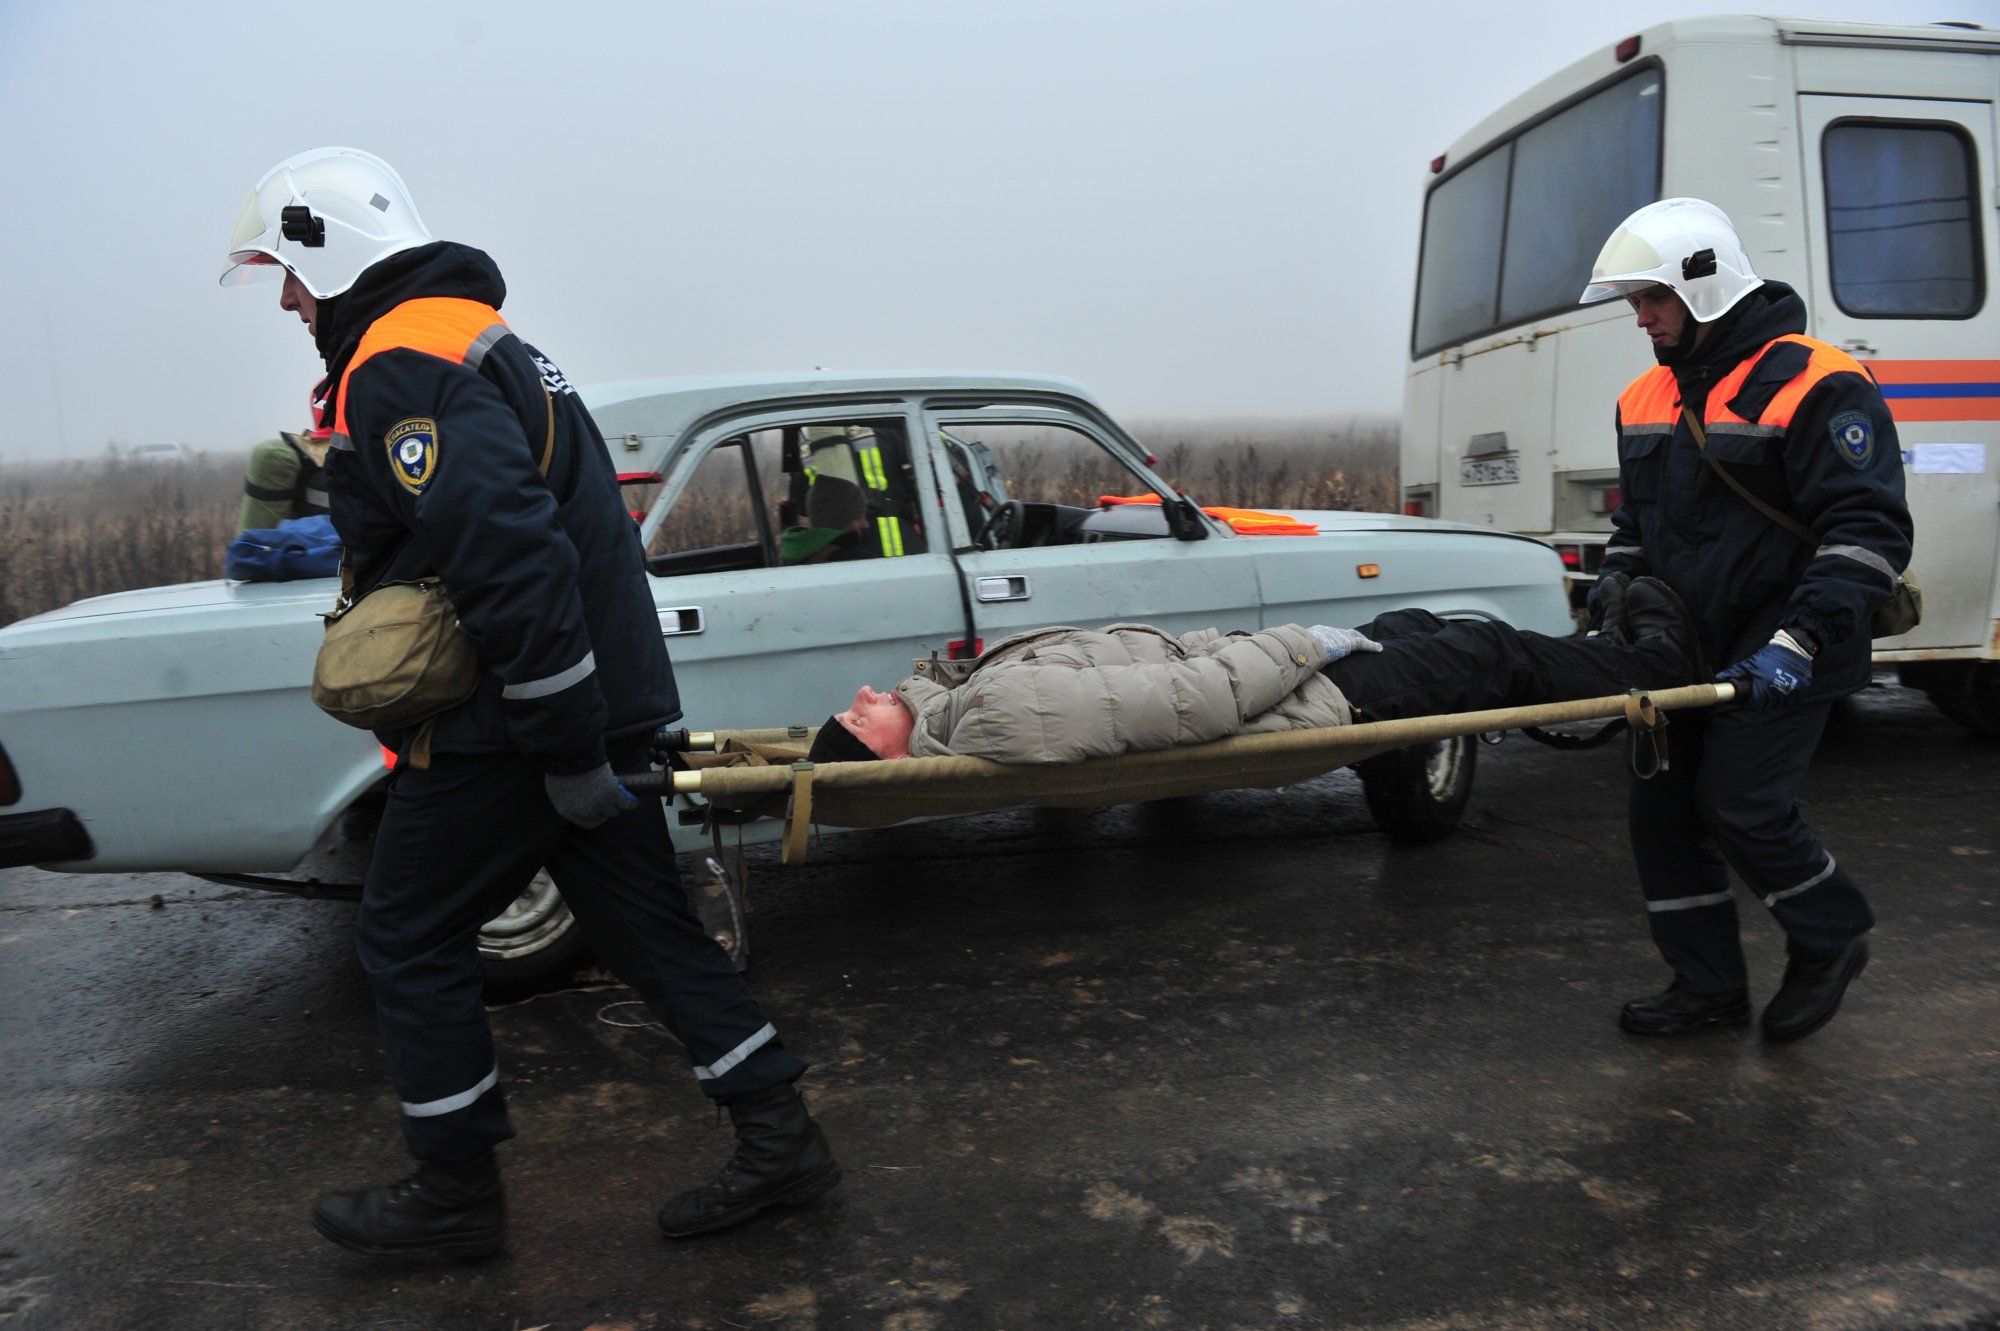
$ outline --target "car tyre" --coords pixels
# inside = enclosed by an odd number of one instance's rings
[[[1921,689],[1946,717],[1983,736],[2000,736],[2000,664],[1969,661],[1906,662],[1898,668],[1899,681],[1906,686]]]
[[[544,868],[508,908],[481,927],[478,942],[488,998],[508,1002],[564,983],[591,960],[591,950],[581,928]]]
[[[1418,844],[1435,842],[1449,835],[1460,822],[1470,798],[1476,766],[1477,747],[1476,736],[1460,735],[1440,741],[1408,746],[1367,759],[1356,765],[1367,807],[1381,830],[1395,840]]]

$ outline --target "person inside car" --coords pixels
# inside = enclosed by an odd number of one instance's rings
[[[1226,635],[1210,628],[1176,636],[1143,624],[1116,624],[1101,630],[1050,628],[1012,636],[986,652],[956,687],[914,675],[885,692],[863,685],[849,707],[819,728],[808,754],[814,763],[958,755],[1019,764],[1053,764],[1196,744],[1228,736],[1602,697],[1634,687],[1667,688],[1710,678],[1691,623],[1678,597],[1657,579],[1639,578],[1618,589],[1603,632],[1587,638],[1555,638],[1492,621],[1446,621],[1421,609],[1392,610],[1358,629],[1295,625]]]

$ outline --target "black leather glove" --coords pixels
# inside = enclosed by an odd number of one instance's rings
[[[1624,602],[1630,579],[1628,575],[1621,572],[1600,575],[1592,586],[1588,599],[1588,627],[1591,634],[1604,633],[1621,642],[1625,640],[1624,614]]]
[[[583,828],[595,828],[615,816],[637,807],[640,801],[619,782],[608,762],[587,771],[565,775],[545,774],[545,787],[551,802],[563,819]]]

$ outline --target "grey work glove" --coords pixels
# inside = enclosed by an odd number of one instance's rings
[[[545,786],[550,800],[556,810],[565,820],[584,828],[594,828],[614,817],[637,807],[640,801],[620,783],[607,762],[584,772],[563,775],[545,774]]]
[[[1336,661],[1354,652],[1381,652],[1383,648],[1381,644],[1370,639],[1357,630],[1319,625],[1313,625],[1308,630],[1326,650],[1328,662]]]

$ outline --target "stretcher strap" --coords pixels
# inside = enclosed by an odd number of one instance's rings
[[[791,764],[792,777],[781,854],[781,864],[789,865],[803,862],[805,855],[812,814],[812,776],[814,764],[808,760]]]
[[[1669,768],[1668,743],[1665,728],[1668,722],[1649,695],[1635,691],[1626,700],[1626,711],[1628,764],[1637,780],[1649,780]]]

